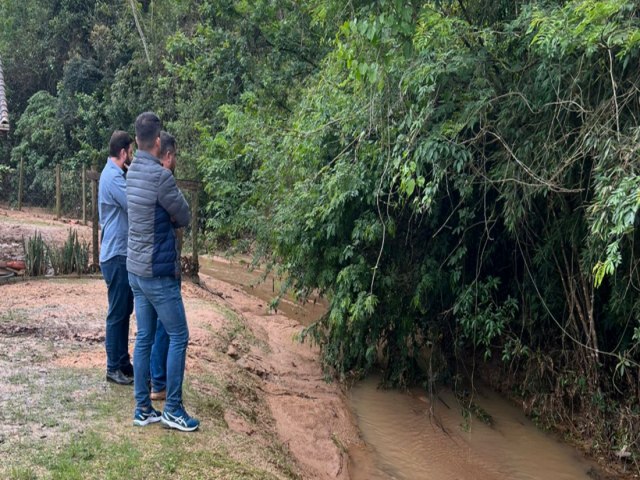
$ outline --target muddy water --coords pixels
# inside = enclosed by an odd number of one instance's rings
[[[377,389],[379,379],[372,377],[359,383],[351,390],[351,400],[363,437],[375,459],[372,465],[367,455],[357,452],[352,455],[353,469],[352,480],[376,479],[413,480],[534,480],[591,480],[588,472],[594,467],[574,450],[540,431],[515,407],[497,395],[487,390],[472,399],[490,415],[493,420],[492,427],[473,417],[467,423],[462,416],[458,401],[451,393],[443,392],[432,398],[422,390],[414,390],[406,393]]]
[[[433,399],[422,390],[403,392],[377,389],[379,379],[373,376],[356,385],[350,392],[351,405],[367,448],[349,450],[351,461],[349,469],[352,480],[590,480],[589,471],[593,465],[580,457],[576,451],[540,431],[515,407],[487,389],[472,399],[494,419],[491,427],[473,417],[465,423],[458,402],[451,393],[443,392]],[[229,283],[262,300],[266,309],[278,290],[279,284],[269,276],[265,282],[259,282],[261,271],[249,271],[246,261],[231,261],[218,257],[202,257],[200,262],[202,272]],[[301,306],[290,298],[284,298],[277,309],[306,326],[318,319],[326,310],[326,304],[321,298]]]
[[[199,258],[201,272],[236,286],[247,293],[264,301],[264,307],[266,312],[271,301],[277,294],[280,288],[280,282],[275,279],[273,275],[269,275],[265,280],[261,281],[264,272],[259,269],[249,269],[250,258],[235,258],[231,260],[215,256],[204,256]],[[290,295],[281,299],[277,307],[278,311],[282,312],[288,317],[296,320],[303,325],[307,326],[320,318],[325,312],[327,308],[326,302],[323,298],[313,297],[304,304],[295,301]]]

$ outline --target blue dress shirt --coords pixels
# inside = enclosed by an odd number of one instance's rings
[[[99,259],[101,263],[117,256],[126,256],[128,239],[128,220],[126,190],[125,171],[116,165],[113,159],[109,157],[100,177],[98,200],[100,224],[102,229],[102,239]]]

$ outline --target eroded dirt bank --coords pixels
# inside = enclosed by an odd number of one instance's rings
[[[237,365],[258,376],[262,381],[259,387],[269,407],[278,435],[297,459],[304,472],[304,478],[349,479],[345,447],[360,443],[357,430],[343,393],[337,383],[326,383],[319,363],[317,349],[301,344],[294,340],[301,327],[297,322],[277,313],[268,313],[264,302],[229,284],[206,275],[201,275],[202,284],[209,290],[217,293],[228,307],[239,313],[258,341],[244,346],[231,342],[227,353],[237,359]]]

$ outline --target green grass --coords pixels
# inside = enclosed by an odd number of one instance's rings
[[[53,222],[51,221],[32,219],[34,218],[23,217],[19,220],[15,219],[17,218],[0,216],[0,223],[12,224],[19,225],[47,226],[51,226]]]
[[[186,376],[183,392],[186,409],[202,421],[200,430],[189,434],[164,429],[158,424],[135,428],[131,423],[134,405],[132,388],[105,383],[103,370],[99,368],[61,368],[52,362],[59,353],[71,354],[79,348],[86,349],[67,339],[51,340],[32,335],[0,336],[0,471],[0,479],[155,479],[299,479],[291,454],[277,437],[267,406],[259,393],[254,379],[218,349],[211,349],[209,363],[204,362],[196,377]],[[228,310],[223,313],[229,321],[222,330],[211,330],[212,337],[233,338],[245,345],[257,341],[235,312]],[[26,325],[30,323],[29,313],[14,309],[0,315],[0,321],[12,325]],[[252,432],[248,434],[230,430],[225,420],[227,411],[249,423]]]
[[[28,374],[24,373],[18,373],[8,377],[6,381],[11,384],[17,385],[24,384],[28,383],[30,379],[29,378]]]
[[[0,446],[0,477],[13,480],[46,478],[56,480],[95,479],[259,479],[288,479],[297,478],[291,459],[276,438],[267,436],[257,440],[258,444],[247,442],[247,437],[229,431],[224,420],[224,412],[236,398],[223,388],[220,395],[203,394],[185,382],[184,395],[187,408],[203,421],[200,431],[188,434],[164,429],[158,424],[141,427],[132,427],[133,400],[131,388],[106,384],[100,370],[55,369],[39,374],[17,373],[9,377],[12,384],[23,386],[20,393],[2,407],[2,424],[15,426],[20,434],[7,436]],[[222,385],[219,378],[214,383]]]
[[[4,478],[16,479],[27,478],[51,478],[56,480],[109,479],[206,479],[272,479],[283,478],[233,458],[225,446],[210,443],[210,435],[205,431],[189,434],[165,430],[158,425],[137,428],[130,426],[130,431],[117,434],[98,429],[89,429],[59,447],[52,445],[42,446],[22,444],[21,449],[29,452],[28,460],[23,454],[20,460],[23,464],[11,466]]]
[[[0,313],[0,323],[5,323],[13,325],[17,325],[26,324],[28,320],[28,317],[26,313],[26,309],[9,309]]]

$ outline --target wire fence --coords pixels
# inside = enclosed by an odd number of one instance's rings
[[[48,211],[57,218],[63,217],[86,220],[90,218],[92,203],[90,182],[88,182],[84,173],[84,169],[72,170],[66,170],[59,167],[44,169],[26,169],[20,167],[7,173],[3,176],[0,190],[0,202],[13,208],[20,209],[24,206],[38,208]]]
[[[99,171],[82,168],[65,170],[60,167],[28,170],[22,164],[19,168],[4,173],[0,172],[0,204],[19,210],[30,208],[34,208],[51,215],[55,219],[73,220],[94,227],[91,245],[92,257],[89,264],[97,267],[99,251],[99,227],[97,202]],[[176,180],[189,205],[192,213],[192,225],[180,233],[182,248],[182,269],[185,274],[196,277],[199,270],[198,254],[199,250],[198,215],[200,182],[191,180]]]

